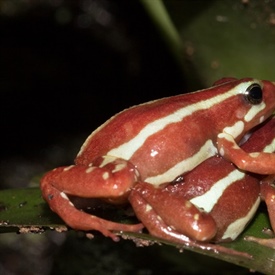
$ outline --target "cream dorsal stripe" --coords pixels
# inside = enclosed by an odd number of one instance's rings
[[[221,103],[227,99],[238,94],[246,89],[250,84],[256,82],[251,80],[245,83],[241,83],[228,91],[224,93],[210,98],[206,100],[203,100],[193,104],[184,107],[164,117],[158,119],[148,124],[133,138],[129,141],[109,151],[107,154],[113,156],[119,157],[124,159],[129,160],[139,148],[143,145],[147,138],[156,133],[160,131],[170,124],[182,121],[185,118],[192,115],[195,112],[202,110],[208,109],[216,105]]]

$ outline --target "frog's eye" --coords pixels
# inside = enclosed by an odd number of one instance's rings
[[[244,94],[247,101],[252,104],[254,105],[258,104],[262,102],[262,90],[261,86],[257,83],[253,83],[255,84],[251,84],[246,90]]]

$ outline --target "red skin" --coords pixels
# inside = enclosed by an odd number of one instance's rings
[[[189,211],[182,209],[186,202],[193,198],[203,194],[210,189],[212,185],[225,175],[237,168],[231,163],[219,156],[215,156],[205,161],[190,172],[183,176],[183,181],[176,184],[171,184],[161,189],[155,189],[150,185],[143,182],[138,183],[133,189],[130,195],[129,199],[135,210],[136,214],[152,235],[172,241],[179,242],[184,235],[200,241],[210,241],[220,242],[226,227],[237,219],[246,215],[261,193],[267,205],[273,229],[275,229],[275,190],[270,184],[270,178],[263,180],[261,185],[259,184],[263,176],[247,173],[244,179],[237,181],[225,190],[221,198],[214,207],[210,213],[203,212],[192,205]],[[275,119],[272,119],[252,135],[250,139],[241,147],[247,152],[261,151],[268,143],[269,145],[275,136]],[[172,224],[171,219],[176,221],[180,225],[173,230],[167,225]],[[196,213],[200,215],[199,223],[194,221],[193,215]],[[145,211],[148,203],[153,207],[150,211]],[[192,227],[199,227],[199,230],[192,230]],[[164,219],[166,212],[169,220]],[[158,215],[162,217],[162,221],[159,221]],[[173,204],[173,208],[168,206]],[[155,226],[158,222],[160,226]]]
[[[258,158],[253,158],[236,146],[235,141],[228,141],[225,137],[219,138],[218,134],[228,125],[233,125],[237,121],[244,118],[251,106],[244,99],[242,95],[238,95],[210,108],[192,114],[191,118],[184,118],[182,122],[173,123],[148,138],[144,144],[128,159],[122,159],[118,158],[104,165],[102,156],[106,155],[111,149],[115,148],[133,138],[149,123],[174,112],[179,108],[211,98],[224,92],[247,80],[233,80],[206,90],[202,93],[195,93],[167,98],[147,104],[137,106],[120,113],[97,130],[87,139],[75,161],[76,165],[72,167],[60,167],[46,174],[41,181],[41,187],[43,196],[53,211],[60,215],[67,224],[73,228],[80,230],[99,230],[105,235],[117,240],[117,236],[111,231],[139,231],[145,225],[151,234],[170,240],[185,243],[191,241],[186,235],[200,241],[219,240],[219,235],[226,223],[237,218],[237,211],[232,214],[231,208],[223,205],[232,201],[241,183],[232,189],[228,188],[223,197],[224,202],[218,202],[216,211],[214,208],[211,214],[205,214],[187,201],[198,193],[198,190],[191,193],[186,189],[188,185],[195,186],[205,190],[230,168],[234,169],[233,165],[220,157],[221,163],[217,164],[217,156],[209,159],[208,167],[203,163],[184,176],[184,185],[178,185],[177,192],[170,192],[177,187],[173,184],[163,189],[156,189],[143,181],[148,177],[157,176],[176,164],[181,160],[193,156],[206,140],[210,140],[225,152],[225,157],[229,159],[233,158],[239,167],[265,174],[275,169],[275,155],[260,154]],[[85,213],[76,209],[65,194],[86,198],[102,198],[114,203],[125,203],[128,197],[137,215],[144,224],[130,225],[114,223]],[[263,110],[259,111],[252,120],[245,123],[242,132],[237,138],[237,142],[250,129],[259,123],[260,118],[270,116],[275,108],[275,86],[273,82],[263,81],[263,99],[266,104]],[[258,178],[248,175],[243,186],[249,185],[251,189],[245,203],[249,205],[259,193]],[[154,210],[160,209],[162,220],[146,209],[147,201],[154,205]],[[255,140],[256,148],[262,139],[262,137]],[[220,210],[223,218],[215,220],[215,216],[220,215]],[[196,184],[201,178],[205,178],[204,183]],[[152,150],[156,150],[158,154],[152,157]],[[243,158],[240,164],[238,161],[238,154]],[[260,151],[260,146],[255,150]],[[262,141],[262,145],[268,144]],[[172,227],[165,224],[173,224]]]

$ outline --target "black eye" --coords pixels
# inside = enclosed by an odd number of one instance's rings
[[[262,102],[262,89],[260,85],[256,83],[250,85],[246,90],[244,94],[247,101],[252,104],[254,105],[258,104]]]

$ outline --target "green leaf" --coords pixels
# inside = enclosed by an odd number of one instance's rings
[[[14,231],[25,232],[42,232],[47,228],[54,229],[60,231],[67,230],[63,222],[56,214],[52,212],[42,198],[40,188],[27,188],[25,189],[16,189],[2,190],[0,193],[0,232]],[[239,251],[245,252],[253,256],[250,258],[224,253],[220,253],[200,247],[191,247],[188,245],[180,245],[167,242],[153,237],[147,234],[129,233],[125,232],[120,234],[125,238],[132,239],[139,245],[146,245],[156,243],[161,243],[176,247],[180,251],[184,249],[212,257],[254,270],[267,274],[274,274],[275,268],[275,250],[252,242],[245,241],[244,236],[253,236],[263,238],[267,238],[266,234],[262,233],[262,229],[266,227],[270,228],[269,222],[265,208],[257,213],[255,218],[250,225],[236,241],[222,245],[222,246]],[[125,222],[125,214],[122,214],[121,221]]]
[[[64,227],[64,223],[57,215],[52,212],[42,198],[40,188],[26,188],[24,189],[13,189],[1,190],[0,195],[0,231],[3,232],[19,231],[20,232],[40,232],[44,230],[44,227],[54,228],[61,231]]]
[[[253,77],[261,79],[274,79],[273,65],[275,61],[274,48],[275,42],[274,15],[275,1],[240,1],[236,0],[212,1],[199,0],[193,1],[157,0],[153,1],[147,0],[141,0],[151,19],[155,24],[175,59],[181,66],[185,80],[189,83],[190,89],[212,85],[215,81],[223,77],[232,76],[237,78],[248,77]]]

